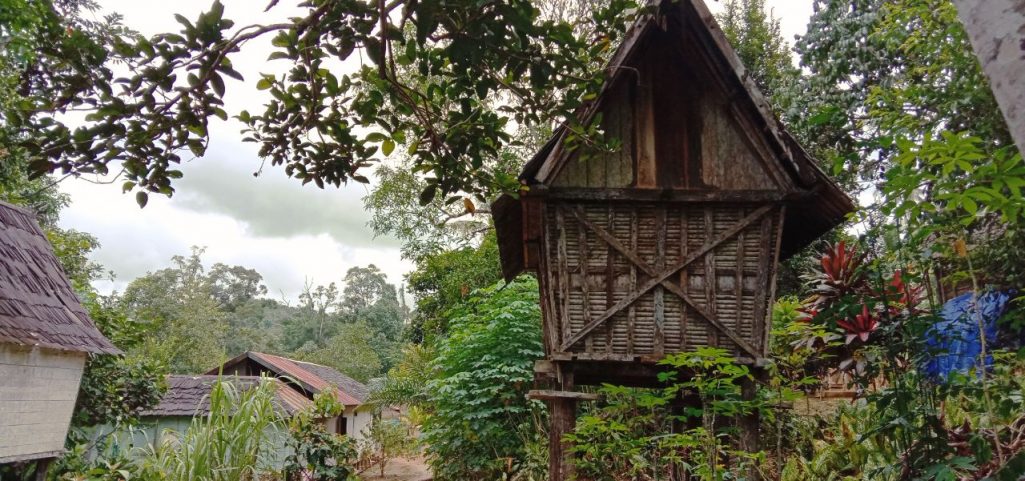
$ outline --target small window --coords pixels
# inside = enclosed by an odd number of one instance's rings
[[[337,423],[336,430],[337,434],[343,435],[347,435],[347,419],[343,416],[339,416],[337,419]]]

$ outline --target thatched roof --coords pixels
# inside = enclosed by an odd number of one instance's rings
[[[55,255],[51,246],[32,214],[24,209],[0,201],[0,342],[72,351],[114,354],[122,352],[101,334],[81,304]]]
[[[210,413],[210,396],[213,384],[218,380],[220,376],[210,375],[168,375],[168,389],[157,405],[140,413],[141,416],[189,416],[205,415]],[[279,380],[271,377],[268,381],[275,384],[274,395],[274,406],[283,414],[292,415],[312,405],[312,401]],[[256,376],[224,376],[222,379],[239,390],[247,390],[256,386],[261,382],[261,378]]]

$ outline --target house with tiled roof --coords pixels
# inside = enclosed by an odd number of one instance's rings
[[[31,212],[0,201],[0,378],[5,382],[0,382],[0,464],[33,461],[43,464],[62,454],[87,356],[92,355],[121,353],[96,327],[76,295],[44,233]]]
[[[362,439],[375,414],[374,408],[366,403],[369,393],[367,387],[330,367],[269,354],[249,351],[236,357],[204,374],[194,375],[168,375],[167,390],[156,405],[139,413],[140,421],[139,425],[117,435],[121,445],[127,447],[155,446],[167,437],[185,433],[195,417],[210,415],[210,394],[217,380],[232,384],[236,390],[242,391],[255,387],[261,382],[268,381],[274,384],[274,405],[280,415],[290,417],[313,406],[313,396],[323,392],[332,393],[344,408],[343,415],[321,420],[329,432],[349,436],[358,441]],[[287,432],[267,432],[269,443],[266,460],[273,468],[280,469],[289,453]]]
[[[269,354],[252,351],[248,351],[209,371],[208,375],[221,374],[235,376],[268,376],[276,378],[311,401],[314,395],[323,392],[331,392],[345,408],[343,415],[323,421],[330,432],[349,436],[357,440],[362,440],[366,429],[373,419],[374,408],[366,402],[369,396],[369,391],[366,386],[330,367]]]
[[[275,377],[198,375],[167,375],[167,389],[157,404],[139,413],[139,423],[130,428],[119,431],[117,437],[119,446],[129,449],[144,447],[156,447],[171,437],[179,436],[187,430],[195,418],[210,415],[211,396],[215,383],[219,380],[232,386],[234,390],[241,392],[256,387],[262,382],[273,382],[274,397],[272,401],[276,412],[286,418],[313,406],[313,401]],[[290,454],[287,430],[275,428],[265,434],[268,444],[264,452],[264,461],[277,470],[283,468],[286,457]],[[104,426],[95,434],[97,438],[110,432],[111,426]]]

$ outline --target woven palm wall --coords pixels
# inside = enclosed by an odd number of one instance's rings
[[[544,207],[545,239],[540,272],[547,287],[545,328],[550,353],[571,353],[579,359],[620,360],[692,350],[700,346],[719,346],[741,357],[764,357],[768,325],[768,311],[776,265],[782,208],[774,205],[702,203],[588,202],[548,201]],[[690,259],[685,269],[672,269]],[[663,276],[670,285],[658,283]]]

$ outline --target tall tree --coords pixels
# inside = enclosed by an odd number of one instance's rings
[[[348,270],[343,280],[344,287],[342,292],[341,307],[348,315],[357,316],[364,310],[381,300],[387,298],[396,299],[396,294],[394,286],[387,283],[386,277],[375,265],[371,264],[366,267],[353,267]]]
[[[366,323],[358,322],[344,324],[339,326],[336,334],[324,342],[323,347],[312,349],[308,347],[298,350],[297,354],[300,359],[332,367],[349,376],[361,382],[367,382],[372,378],[383,374],[384,370],[381,360],[376,350],[373,346],[373,331]]]
[[[319,0],[303,3],[299,15],[270,24],[238,26],[224,15],[224,7],[216,0],[208,11],[193,19],[177,16],[182,30],[146,38],[135,35],[112,35],[98,47],[96,58],[122,61],[130,75],[117,84],[107,67],[90,69],[85,87],[73,82],[51,81],[26,89],[26,103],[13,106],[9,114],[26,139],[22,144],[34,158],[35,172],[106,172],[112,164],[122,166],[125,190],[137,190],[139,204],[145,204],[148,193],[172,194],[172,181],[182,175],[176,168],[184,156],[204,154],[209,141],[209,119],[234,115],[247,125],[245,137],[260,144],[260,155],[300,180],[322,186],[367,181],[366,169],[402,145],[428,183],[421,195],[425,204],[438,195],[517,189],[517,179],[480,168],[511,142],[517,126],[550,126],[563,122],[583,135],[593,135],[593,127],[577,125],[573,112],[601,86],[604,62],[630,22],[635,2],[627,0],[604,2],[571,21],[559,15],[545,15],[529,0],[482,3],[468,0],[398,0],[384,3],[354,0],[328,2]],[[222,104],[230,79],[243,79],[231,60],[253,37],[272,36],[274,48],[267,59],[290,62],[289,74],[278,77],[247,72],[257,87],[271,94],[262,112],[227,112]],[[85,124],[72,128],[62,123],[68,111],[85,111]],[[348,72],[331,67],[342,64],[359,66]]]
[[[339,292],[336,284],[320,285],[315,287],[308,281],[299,297],[299,304],[296,310],[285,322],[283,326],[283,331],[282,347],[286,350],[293,351],[305,346],[307,350],[322,347],[325,341],[334,335],[336,327],[342,322],[337,310]]]
[[[416,300],[416,306],[406,336],[413,342],[433,342],[439,337],[443,337],[448,334],[450,315],[449,311],[462,303],[475,291],[493,284],[501,279],[497,240],[492,228],[484,238],[480,245],[475,247],[470,246],[423,257],[416,264],[416,269],[408,275],[408,284],[410,292]]]
[[[1025,9],[1012,0],[1003,0],[999,2],[984,2],[976,0],[954,0],[960,12],[960,17],[968,30],[973,47],[989,79],[991,85],[1020,151],[1025,151],[1025,85],[1020,73],[1025,70],[1025,55],[1021,55],[1025,48]]]
[[[203,249],[194,247],[191,256],[173,256],[171,267],[156,271],[134,280],[127,287],[123,297],[131,316],[138,321],[148,323],[150,335],[137,350],[151,357],[164,361],[173,372],[184,373],[206,372],[225,359],[224,340],[228,334],[225,316],[214,297],[201,257]]]
[[[211,294],[222,308],[228,311],[234,311],[243,304],[267,293],[267,288],[262,283],[262,276],[253,269],[237,266],[230,266],[220,263],[216,263],[211,268],[208,276],[210,284]]]
[[[794,66],[791,47],[782,36],[780,22],[766,6],[765,0],[726,0],[723,5],[723,11],[715,16],[720,27],[763,93],[778,106],[781,102],[780,95],[797,80],[800,71]]]

